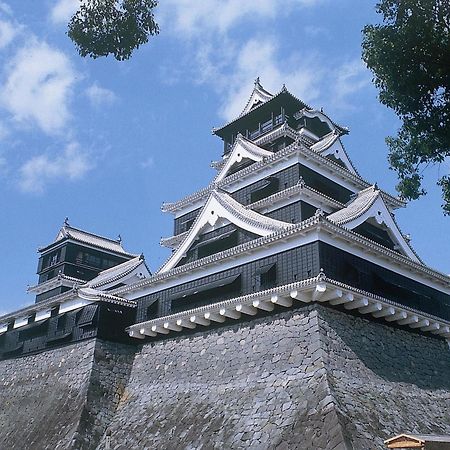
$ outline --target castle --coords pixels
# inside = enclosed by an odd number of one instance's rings
[[[38,285],[28,288],[37,297],[34,304],[0,318],[0,398],[2,402],[0,448],[155,448],[354,449],[383,448],[383,440],[401,432],[450,434],[450,278],[424,265],[395,221],[395,210],[405,203],[360,177],[341,141],[349,131],[282,88],[276,95],[266,91],[258,80],[240,116],[212,132],[223,140],[223,158],[211,164],[218,173],[208,186],[176,202],[163,204],[163,211],[174,215],[174,233],[160,242],[173,251],[157,273],[151,274],[142,256],[125,251],[120,239],[113,240],[75,228],[66,220],[53,243],[40,249]]]

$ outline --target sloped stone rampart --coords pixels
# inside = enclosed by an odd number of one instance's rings
[[[319,321],[329,385],[338,405],[346,434],[354,449],[385,449],[383,441],[402,432],[422,434],[450,434],[450,354],[449,345],[445,340],[434,338],[429,335],[420,334],[355,317],[326,308],[320,308]]]
[[[450,434],[450,350],[444,340],[371,321],[318,305],[313,305],[214,329],[199,328],[193,335],[180,335],[134,347],[95,340],[81,342],[30,356],[0,362],[0,449],[136,449],[268,449],[381,450],[385,439],[401,432]]]
[[[335,406],[335,402],[328,386],[323,352],[318,336],[319,332],[317,310],[306,308],[299,311],[258,319],[251,323],[238,324],[185,337],[179,337],[145,345],[136,357],[126,395],[110,427],[110,448],[115,449],[267,449],[347,449]],[[106,448],[105,440],[100,448]]]
[[[301,309],[230,326],[184,337],[180,336],[144,345],[137,355],[124,398],[110,426],[109,448],[123,450],[131,448],[150,449],[311,449],[354,449],[359,450],[384,449],[383,440],[401,432],[434,433],[450,433],[450,352],[445,341],[370,321],[318,305],[311,305]],[[105,449],[107,441],[104,437],[99,449]]]
[[[20,450],[35,449],[90,449],[96,447],[115,411],[128,378],[134,353],[134,347],[118,344],[113,344],[93,339],[53,349],[37,354],[0,362],[0,449],[16,449]]]

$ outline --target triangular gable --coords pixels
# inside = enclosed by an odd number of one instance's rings
[[[348,129],[344,127],[340,126],[336,124],[325,114],[321,111],[307,108],[304,108],[294,114],[294,119],[299,119],[302,117],[306,117],[311,119],[316,118],[320,120],[321,122],[326,123],[330,131],[331,132],[336,131],[339,135],[348,134]]]
[[[56,237],[54,242],[57,242],[69,236],[68,235],[68,234],[65,227],[63,226],[58,233]]]
[[[236,139],[233,148],[224,165],[216,177],[215,182],[218,182],[225,178],[234,164],[239,163],[244,159],[249,159],[255,162],[261,161],[265,157],[273,155],[273,152],[263,149],[239,134]]]
[[[196,219],[182,243],[163,266],[158,273],[164,273],[176,266],[185,255],[196,239],[205,229],[210,230],[222,226],[226,223],[234,223],[236,226],[259,236],[266,236],[276,232],[293,226],[293,224],[275,220],[260,214],[245,207],[235,200],[229,195],[222,191],[213,190],[211,194],[202,210]]]
[[[358,173],[352,163],[339,137],[339,132],[336,130],[334,130],[325,136],[319,141],[311,146],[311,149],[315,151],[325,157],[332,156],[338,160],[342,161],[345,167],[352,173],[358,176]]]
[[[131,284],[140,280],[151,277],[151,273],[146,264],[143,255],[141,255],[130,260],[103,271],[96,277],[90,281],[86,283],[86,286],[97,289],[106,290],[118,284]]]
[[[374,219],[376,223],[380,225],[384,223],[386,225],[389,236],[396,245],[402,254],[419,263],[422,263],[403,235],[388,208],[380,192],[376,186],[372,186],[360,192],[354,200],[349,203],[346,207],[328,216],[327,219],[348,229],[352,230],[370,219]]]
[[[255,81],[254,88],[250,97],[246,105],[241,113],[239,117],[244,115],[248,113],[251,109],[260,103],[263,103],[273,98],[272,94],[264,89],[261,84],[260,85],[259,76]]]
[[[425,440],[417,437],[405,434],[399,435],[384,441],[384,444],[389,448],[415,448],[422,449],[425,444]]]
[[[94,246],[106,250],[122,254],[130,257],[135,257],[136,255],[126,252],[122,246],[122,242],[120,237],[117,239],[111,239],[72,227],[66,221],[56,236],[54,243],[67,238],[85,244]],[[42,248],[38,251],[43,251],[52,245]]]

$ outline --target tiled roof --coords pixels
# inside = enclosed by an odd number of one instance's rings
[[[359,192],[357,196],[352,200],[343,208],[327,216],[327,219],[339,225],[343,225],[356,219],[366,213],[380,197],[384,205],[386,205],[386,201],[385,194],[378,189],[376,185],[373,185]],[[399,242],[404,248],[407,253],[408,249],[413,253],[408,256],[413,258],[416,257],[418,261],[422,263],[421,259],[412,246],[409,241],[401,231],[397,223],[393,214],[386,208],[386,212],[392,220],[391,228],[397,229],[398,237]]]
[[[53,244],[65,239],[70,239],[106,250],[121,254],[125,256],[133,257],[138,256],[127,252],[123,249],[120,238],[116,240],[104,237],[88,232],[75,228],[67,224],[65,224],[60,230]],[[41,252],[51,246],[47,246],[39,249]]]
[[[251,175],[256,171],[285,159],[292,155],[301,154],[308,158],[315,160],[318,163],[332,168],[333,172],[345,178],[362,189],[369,187],[370,183],[357,174],[350,172],[347,168],[343,167],[329,158],[324,157],[319,153],[297,142],[294,142],[285,148],[262,160],[240,170],[220,180],[217,184],[211,183],[206,187],[175,202],[168,203],[164,203],[161,209],[164,212],[174,212],[190,204],[204,200],[215,187],[224,188],[230,184]],[[397,208],[402,207],[406,204],[401,200],[388,194],[383,192],[384,197],[391,208]]]
[[[227,210],[235,216],[243,221],[248,223],[257,228],[264,228],[271,232],[275,232],[292,227],[293,224],[273,219],[267,216],[261,214],[243,205],[235,200],[228,194],[225,191],[212,191],[211,195]]]
[[[311,149],[321,154],[327,150],[338,140],[341,146],[346,158],[347,158],[352,170],[358,175],[359,174],[356,168],[350,158],[344,146],[340,140],[339,133],[334,130],[326,135],[319,141],[311,146]]]
[[[132,272],[140,266],[143,266],[144,270],[150,274],[150,272],[147,267],[145,263],[143,255],[140,255],[130,260],[118,265],[103,271],[96,277],[87,283],[86,282],[86,286],[93,288],[100,288],[100,287],[116,281],[119,281],[126,276]]]
[[[450,280],[449,276],[424,265],[385,247],[361,235],[332,222],[320,214],[316,215],[287,229],[243,243],[237,246],[189,263],[175,267],[165,272],[157,272],[147,279],[128,286],[119,288],[113,292],[120,295],[143,289],[150,285],[164,283],[166,279],[179,276],[183,274],[201,270],[211,264],[217,264],[224,260],[265,247],[300,234],[304,234],[308,231],[313,231],[318,225],[324,230],[328,230],[335,235],[340,235],[344,239],[365,250],[378,253],[382,257],[387,258],[392,262],[434,281],[448,288]]]
[[[251,95],[249,100],[246,106],[243,111],[239,116],[225,124],[219,128],[213,128],[213,133],[216,134],[221,130],[232,124],[261,106],[277,98],[281,95],[286,93],[303,105],[307,108],[312,109],[302,101],[288,91],[284,84],[282,88],[278,93],[271,95],[271,97],[266,100],[256,104],[253,108],[247,110],[248,103],[251,101],[253,95]]]
[[[380,195],[380,191],[374,186],[369,186],[369,187],[359,192],[356,197],[343,208],[328,216],[327,218],[332,221],[336,223],[341,225],[351,221],[359,217],[367,211],[372,205],[378,197]]]
[[[263,88],[263,87],[260,83],[259,76],[255,81],[254,88],[243,110],[239,116],[240,117],[246,114],[259,104],[264,103],[273,98],[275,96]]]
[[[202,229],[206,224],[214,225],[219,218],[225,218],[239,227],[245,229],[261,236],[271,235],[278,232],[292,228],[294,225],[290,223],[279,221],[263,215],[244,206],[235,200],[226,192],[214,189],[200,212],[183,240],[177,248],[169,257],[159,270],[158,272],[165,272],[172,269],[180,260],[192,244],[197,236],[201,234]]]
[[[273,152],[263,149],[251,141],[245,138],[240,134],[238,134],[231,152],[225,161],[225,163],[213,181],[214,184],[225,178],[234,164],[239,163],[244,159],[249,159],[255,162],[259,162],[264,158],[273,155]]]

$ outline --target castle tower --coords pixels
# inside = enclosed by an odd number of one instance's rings
[[[38,250],[40,254],[37,272],[39,276],[38,284],[28,288],[28,292],[36,295],[35,303],[0,317],[0,360],[38,352],[58,346],[94,338],[99,338],[115,342],[128,342],[129,338],[124,331],[125,327],[133,323],[135,317],[136,303],[111,294],[110,291],[150,277],[150,272],[142,255],[135,255],[124,250],[121,239],[113,240],[71,226],[66,219],[54,242]]]
[[[37,273],[39,277],[37,285],[29,288],[29,292],[36,293],[36,303],[72,289],[76,285],[82,284],[95,278],[100,272],[125,262],[137,256],[124,251],[120,238],[115,240],[107,238],[72,227],[66,219],[55,240],[49,245],[39,248],[40,255],[38,265]]]
[[[224,143],[223,159],[212,164],[218,173],[208,186],[176,202],[164,204],[162,210],[174,214],[174,234],[160,243],[172,249],[172,254],[155,275],[139,284],[118,289],[115,294],[138,301],[137,323],[128,329],[132,337],[146,339],[181,331],[188,332],[198,325],[205,326],[251,317],[305,303],[318,302],[340,310],[446,338],[450,337],[450,286],[448,277],[424,265],[397,224],[393,213],[405,203],[362,178],[357,172],[341,141],[349,129],[335,123],[321,110],[315,110],[297,98],[284,87],[275,96],[263,88],[258,79],[244,109],[236,119],[213,131]]]

